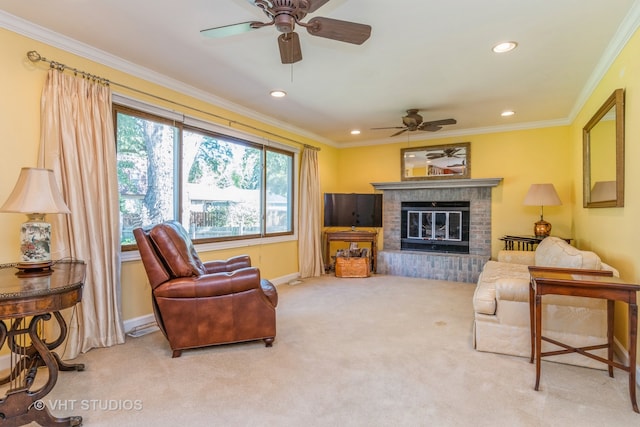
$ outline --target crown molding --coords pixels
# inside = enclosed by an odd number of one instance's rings
[[[432,133],[428,134],[420,132],[420,137],[409,141],[411,142],[457,137],[473,135],[508,132],[514,131],[565,126],[571,125],[571,121],[567,119],[552,120],[531,122],[486,127],[474,128],[455,130],[439,131],[436,134]],[[406,137],[396,137],[384,139],[341,144],[338,148],[350,148],[364,146],[383,145],[397,143],[404,143],[407,141]]]
[[[640,0],[636,0],[632,6],[629,12],[621,23],[616,33],[608,45],[591,75],[581,92],[569,115],[569,121],[573,122],[585,104],[615,60],[631,38],[635,33],[640,25]]]

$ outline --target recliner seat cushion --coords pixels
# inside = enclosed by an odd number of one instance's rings
[[[197,254],[193,245],[186,231],[182,225],[175,221],[169,221],[155,226],[150,230],[149,235],[157,250],[161,255],[172,277],[176,278],[181,277],[200,276],[206,274],[207,270]]]

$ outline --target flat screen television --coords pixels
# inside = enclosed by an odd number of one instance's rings
[[[382,227],[382,194],[333,193],[325,193],[324,198],[324,227]]]

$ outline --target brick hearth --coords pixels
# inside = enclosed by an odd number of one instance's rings
[[[502,181],[501,177],[488,179],[461,179],[422,181],[411,181],[396,183],[373,183],[374,189],[383,191],[383,243],[384,249],[378,252],[378,272],[384,274],[475,283],[484,265],[491,255],[491,189]],[[401,203],[409,201],[470,201],[470,221],[469,254],[455,254],[400,250]]]

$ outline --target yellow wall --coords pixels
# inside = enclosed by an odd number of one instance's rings
[[[206,111],[248,124],[307,144],[322,147],[319,157],[321,166],[320,171],[331,182],[335,167],[336,149],[302,137],[250,120],[201,101],[186,96],[137,78],[6,30],[0,28],[0,82],[0,129],[4,130],[0,141],[0,149],[3,154],[0,160],[0,203],[6,199],[14,186],[21,167],[36,167],[40,130],[40,97],[48,67],[46,63],[33,64],[25,58],[28,50],[36,50],[43,56],[82,70],[104,77],[121,84],[132,87]],[[224,258],[243,253],[250,254],[254,265],[260,267],[263,277],[272,278],[284,277],[298,272],[298,257],[297,241],[202,253],[203,260]],[[140,262],[133,261],[122,264],[122,298],[123,316],[125,320],[137,318],[151,313],[150,294],[145,273]],[[0,227],[0,263],[16,262],[19,254],[19,226],[27,218],[23,215],[2,213]],[[115,86],[114,91],[156,104],[163,104],[152,98],[146,99]],[[186,110],[186,114],[216,122],[211,116]],[[279,142],[295,146],[292,142],[284,140]],[[176,111],[173,104],[163,105]]]
[[[553,225],[552,234],[570,238],[573,234],[572,207],[574,203],[573,162],[569,126],[486,134],[457,138],[446,138],[419,141],[419,134],[412,136],[411,147],[467,142],[471,142],[470,161],[471,178],[503,178],[503,182],[492,190],[492,252],[495,257],[503,244],[497,239],[506,234],[528,235],[533,234],[533,224],[539,219],[540,208],[522,204],[530,185],[534,183],[553,183],[564,205],[544,208],[544,218]],[[372,182],[400,182],[401,162],[399,149],[410,147],[405,143],[342,149],[338,161],[338,175],[345,177],[333,191],[340,192],[373,192]]]
[[[571,130],[571,137],[574,148],[574,161],[581,165],[582,128],[615,89],[625,88],[625,208],[595,208],[587,209],[582,207],[581,185],[582,173],[581,169],[574,169],[573,179],[576,183],[575,196],[578,201],[574,207],[575,229],[579,244],[598,253],[609,263],[619,269],[622,278],[631,282],[640,283],[640,253],[638,249],[638,241],[640,237],[640,188],[637,184],[640,180],[640,168],[635,164],[640,157],[640,124],[636,119],[640,113],[640,57],[637,53],[640,49],[640,32],[636,32],[591,95],[584,107],[577,116]],[[616,335],[626,345],[628,332],[626,317],[626,307],[621,304],[616,311],[616,323],[624,328],[617,328]]]

